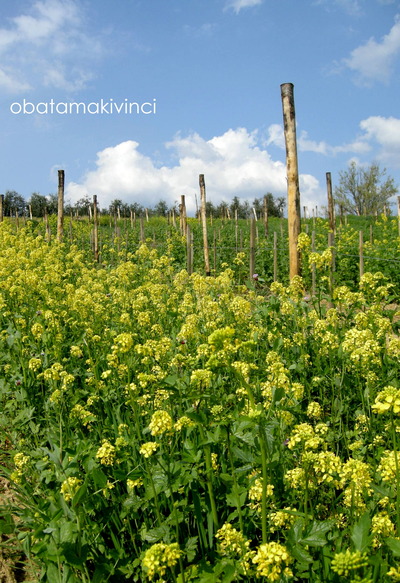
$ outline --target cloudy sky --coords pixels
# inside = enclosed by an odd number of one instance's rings
[[[57,191],[57,169],[65,169],[67,199],[74,202],[83,196],[97,194],[101,208],[116,198],[150,207],[162,199],[172,205],[185,193],[189,209],[194,210],[199,174],[205,174],[207,198],[217,204],[234,196],[251,201],[269,191],[275,196],[286,196],[286,173],[280,84],[293,82],[296,110],[301,199],[301,206],[326,205],[326,172],[331,172],[334,186],[352,159],[363,165],[378,161],[400,185],[400,0],[111,0],[2,0],[0,10],[0,192],[15,190],[28,199],[34,191],[46,195]]]

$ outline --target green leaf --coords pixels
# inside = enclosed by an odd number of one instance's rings
[[[360,519],[354,526],[352,531],[351,538],[355,548],[357,551],[364,552],[370,544],[372,537],[369,533],[370,532],[371,520],[368,513],[365,513]]]
[[[388,546],[395,556],[400,557],[400,541],[396,539],[392,538],[387,538],[385,541],[386,545]]]
[[[323,546],[327,543],[325,535],[333,526],[334,522],[330,520],[321,522],[313,521],[310,529],[304,534],[306,535],[302,537],[300,542],[305,545],[314,546],[318,547]]]

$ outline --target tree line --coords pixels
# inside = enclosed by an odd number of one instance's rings
[[[339,172],[339,180],[334,192],[334,200],[336,205],[343,213],[361,216],[367,216],[380,214],[385,211],[390,213],[390,199],[398,193],[398,189],[392,177],[387,175],[385,168],[381,169],[378,163],[373,163],[368,166],[351,161],[347,170]],[[209,200],[206,204],[206,215],[217,218],[249,218],[255,212],[259,217],[263,214],[266,206],[268,217],[282,217],[286,203],[285,197],[275,198],[272,193],[268,192],[264,196],[254,199],[252,203],[235,196],[231,202],[222,201],[217,206]],[[58,198],[56,194],[42,195],[38,193],[33,193],[28,201],[15,191],[7,191],[4,196],[3,211],[5,216],[17,215],[22,216],[31,213],[33,217],[43,217],[45,213],[50,214],[58,214]],[[127,217],[134,213],[137,217],[144,216],[167,216],[173,212],[179,216],[179,207],[177,201],[171,206],[164,200],[160,200],[153,208],[147,208],[136,202],[129,204],[119,199],[114,199],[108,208],[99,209],[101,214],[110,214],[116,216]],[[64,213],[78,216],[87,216],[92,205],[92,200],[87,196],[82,198],[73,204],[67,203],[64,208]]]
[[[270,192],[262,197],[253,199],[252,205],[249,201],[241,201],[236,195],[230,203],[224,201],[215,206],[210,200],[206,204],[207,215],[216,218],[227,218],[232,217],[249,218],[255,210],[258,216],[264,212],[264,205],[266,204],[268,216],[279,217],[283,216],[285,205],[284,197],[275,198]],[[3,212],[5,216],[27,216],[31,215],[36,218],[44,217],[45,213],[49,215],[58,213],[58,198],[57,194],[42,195],[38,193],[33,193],[27,202],[18,192],[8,190],[4,195]],[[145,216],[155,216],[166,217],[173,212],[179,217],[179,208],[177,202],[170,206],[165,200],[161,200],[151,208],[146,207],[136,202],[129,204],[119,199],[114,199],[107,208],[98,209],[100,214],[124,217],[130,217],[132,213],[138,217]],[[64,207],[64,213],[76,216],[89,216],[93,201],[87,195],[73,204],[67,202]]]

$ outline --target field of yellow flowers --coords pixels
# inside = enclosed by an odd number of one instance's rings
[[[275,282],[266,287],[259,280],[245,286],[242,255],[234,256],[211,278],[195,272],[190,276],[179,261],[185,249],[178,236],[167,237],[162,251],[147,241],[131,251],[108,244],[102,251],[104,261],[98,264],[77,243],[50,241],[32,225],[16,228],[14,224],[0,223],[0,438],[2,473],[15,494],[0,510],[0,527],[3,543],[19,544],[24,557],[36,566],[37,580],[55,583],[175,582],[179,583],[280,582],[383,583],[400,581],[400,346],[397,283],[381,271],[366,272],[360,280],[336,284],[330,294],[305,295],[305,281],[296,277],[288,284]],[[306,278],[310,264],[316,265],[319,284],[324,285],[326,262],[311,255],[309,239],[301,237]],[[395,234],[390,249],[399,248]]]

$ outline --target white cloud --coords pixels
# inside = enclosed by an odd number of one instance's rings
[[[357,74],[357,80],[362,83],[369,83],[375,81],[388,82],[392,73],[395,61],[400,53],[400,21],[398,17],[395,23],[387,35],[382,38],[381,42],[377,42],[372,36],[366,43],[354,49],[351,53],[349,58],[342,60],[346,66]]]
[[[350,143],[344,144],[337,146],[333,146],[324,141],[317,142],[308,138],[308,133],[303,130],[298,137],[297,142],[297,147],[299,152],[312,152],[326,156],[334,156],[343,153],[366,153],[370,151],[371,147],[365,135],[358,138]],[[279,124],[272,124],[268,129],[269,138],[265,141],[267,146],[273,144],[281,149],[285,149],[285,140],[283,126]]]
[[[243,128],[231,129],[221,135],[206,141],[196,133],[182,138],[179,134],[165,146],[176,154],[177,162],[173,167],[156,167],[151,158],[140,153],[138,143],[132,140],[126,141],[98,152],[95,169],[86,173],[80,183],[69,183],[66,189],[66,196],[73,202],[84,196],[97,194],[100,206],[107,207],[113,199],[118,198],[128,203],[137,202],[150,208],[162,198],[172,205],[185,193],[188,211],[193,214],[195,210],[195,196],[199,197],[199,174],[205,174],[207,199],[218,205],[223,200],[229,201],[235,196],[251,201],[269,191],[276,196],[285,196],[287,189],[285,165],[280,161],[273,161],[267,151],[260,148],[257,142],[257,132],[249,132]],[[309,189],[309,180],[305,185]]]
[[[380,147],[380,151],[377,158],[384,163],[390,164],[395,167],[400,167],[400,119],[392,117],[386,118],[379,116],[372,116],[360,122],[360,127],[365,133],[365,138],[370,141],[375,141]]]
[[[225,5],[225,10],[228,9],[233,9],[236,14],[238,14],[243,8],[247,8],[255,6],[262,4],[264,0],[228,0]]]
[[[19,15],[9,19],[7,27],[0,28],[0,54],[3,65],[3,75],[0,75],[0,88],[12,93],[20,93],[29,87],[34,88],[41,85],[74,91],[81,88],[92,76],[91,69],[94,61],[102,52],[100,43],[89,34],[84,25],[83,13],[75,0],[39,0],[33,3],[28,13]]]

